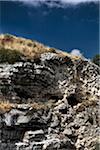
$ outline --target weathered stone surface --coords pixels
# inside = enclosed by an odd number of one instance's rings
[[[18,63],[12,64],[0,64],[0,124],[0,150],[37,150],[95,150],[96,145],[98,144],[99,130],[99,104],[100,92],[99,85],[100,69],[95,65],[89,61],[83,58],[76,59],[69,55],[59,51],[53,52],[49,52],[51,51],[39,54],[39,57],[28,59],[24,58],[24,60]]]

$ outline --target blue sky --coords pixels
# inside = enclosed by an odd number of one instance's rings
[[[8,33],[36,40],[50,46],[69,52],[74,49],[79,49],[84,56],[88,58],[92,58],[95,54],[99,53],[99,3],[95,0],[95,4],[92,0],[51,0],[29,0],[31,1],[25,0],[16,0],[18,1],[12,0],[6,1],[2,0],[4,1],[0,1],[0,5],[1,9],[0,18],[1,19],[0,24],[0,32],[3,33]]]

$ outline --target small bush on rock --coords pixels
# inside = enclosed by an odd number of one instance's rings
[[[92,62],[99,66],[100,68],[100,54],[98,54],[94,56],[92,60]]]
[[[4,34],[5,38],[13,38],[13,36],[9,34],[5,34],[5,36]]]
[[[6,63],[13,64],[13,63],[21,61],[22,54],[16,50],[13,50],[1,48],[0,51],[0,63]]]

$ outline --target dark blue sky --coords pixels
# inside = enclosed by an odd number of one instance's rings
[[[47,45],[61,49],[66,51],[69,52],[73,49],[79,49],[83,53],[85,57],[90,58],[94,56],[95,54],[99,53],[99,5],[95,3],[91,2],[92,3],[86,3],[75,6],[69,6],[65,8],[51,7],[53,8],[51,8],[44,4],[39,7],[29,6],[23,4],[19,2],[4,1],[0,1],[1,12],[0,15],[1,20],[0,23],[0,32],[3,33],[8,33],[28,38],[34,39],[43,43]]]

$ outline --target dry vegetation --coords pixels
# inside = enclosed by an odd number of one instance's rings
[[[48,110],[46,109],[51,108],[54,106],[54,102],[53,104],[50,100],[50,103],[49,101],[45,103],[40,102],[36,103],[38,102],[29,103],[30,111],[31,109],[34,113],[34,111],[43,110]],[[18,107],[18,105],[22,105],[24,104],[11,103],[8,101],[4,100],[0,100],[0,114],[4,114],[4,113],[8,112],[13,108],[17,109]]]
[[[38,110],[42,109],[45,110],[49,108],[53,108],[55,105],[54,101],[52,100],[50,100],[46,102],[37,102],[39,103],[33,102],[35,103],[30,104],[33,109]]]
[[[40,54],[48,52],[56,53],[58,55],[64,57],[66,56],[71,57],[71,58],[77,60],[75,59],[79,59],[79,57],[75,56],[73,56],[65,52],[63,52],[54,48],[51,48],[42,44],[38,42],[23,38],[14,36],[7,34],[3,35],[5,34],[1,34],[0,37],[0,50],[1,48],[6,49],[16,50],[19,51],[23,55],[29,58],[34,58],[38,56],[36,55],[40,56]]]
[[[11,103],[8,101],[0,101],[0,114],[3,114],[10,111],[12,108],[17,108],[18,105],[22,105],[21,104]],[[35,111],[42,109],[46,109],[46,106],[43,104],[35,103],[35,102],[31,104],[30,103],[30,108],[33,110],[37,110]]]
[[[97,101],[95,99],[94,97],[94,99],[86,100],[79,104],[78,105],[76,110],[77,112],[81,112],[81,111],[85,110],[86,107],[92,106],[96,106]]]
[[[35,103],[31,104],[32,109],[39,110],[44,109],[45,110],[47,108],[45,104],[39,103],[37,103],[33,102]]]
[[[14,106],[14,104],[10,103],[8,102],[10,101],[0,101],[0,114],[5,113],[11,110]]]
[[[54,49],[52,49],[41,44],[35,41],[34,41],[27,39],[22,38],[18,38],[14,36],[8,35],[0,35],[0,48],[15,50],[17,50],[27,57],[33,57],[39,53],[42,54],[40,53],[49,52],[54,52]]]

